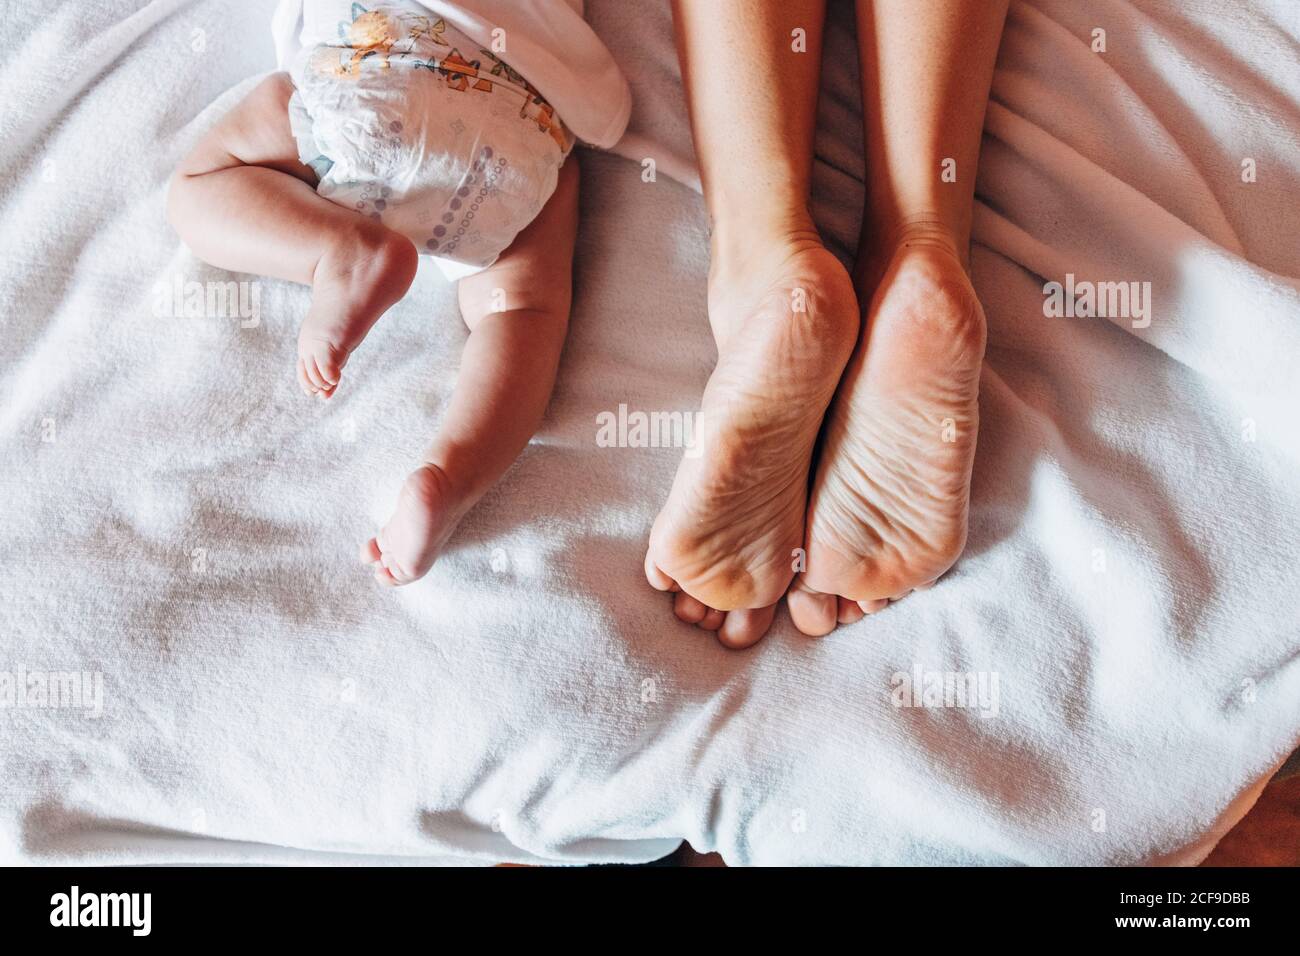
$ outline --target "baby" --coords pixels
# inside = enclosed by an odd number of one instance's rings
[[[422,464],[405,481],[392,519],[361,550],[381,584],[404,585],[426,574],[458,522],[517,457],[535,432],[552,391],[568,320],[579,172],[569,155],[575,139],[608,148],[620,138],[630,113],[630,91],[615,62],[581,16],[581,0],[395,0],[366,4],[343,0],[282,0],[272,23],[280,66],[215,126],[182,162],[168,188],[168,217],[194,254],[220,268],[268,275],[312,285],[312,300],[298,337],[297,378],[304,392],[328,399],[337,390],[346,361],[381,315],[406,293],[425,254],[458,286],[459,306],[470,333],[446,417]]]

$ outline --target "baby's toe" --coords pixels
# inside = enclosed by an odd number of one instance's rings
[[[305,361],[301,358],[297,361],[297,376],[300,386],[305,394],[310,395],[315,393],[317,389],[307,374]]]
[[[322,394],[328,398],[337,384],[338,379],[337,370],[332,375],[328,370],[328,364],[317,357],[313,356],[309,363],[313,374],[313,380],[319,381]]]
[[[317,385],[319,397],[330,398],[336,383],[329,380],[321,368],[320,364],[315,357],[311,357],[306,362],[309,378]]]
[[[331,347],[327,347],[316,354],[315,360],[322,378],[328,386],[332,387],[337,385],[341,377],[342,364],[338,359],[336,351]]]
[[[310,384],[313,392],[317,391],[324,386],[323,378],[321,379],[311,356],[308,354],[300,357],[300,362],[304,371],[305,376]]]
[[[385,552],[381,559],[383,567],[387,570],[394,581],[398,584],[406,584],[416,579],[415,576],[407,571],[399,560],[390,553]]]

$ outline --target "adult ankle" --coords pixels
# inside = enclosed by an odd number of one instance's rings
[[[864,221],[855,271],[855,277],[860,284],[873,285],[888,267],[890,262],[900,250],[919,246],[940,249],[952,255],[969,274],[969,232],[940,214],[933,212],[918,212],[884,221],[869,219]]]
[[[729,277],[753,274],[757,270],[773,268],[793,252],[805,248],[823,246],[821,237],[805,204],[772,208],[755,206],[717,212],[713,217],[710,245],[710,281],[725,280]]]

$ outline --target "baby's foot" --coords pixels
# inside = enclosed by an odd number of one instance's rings
[[[701,400],[702,446],[683,457],[668,499],[653,525],[645,566],[648,581],[657,589],[676,591],[675,612],[680,619],[716,632],[728,647],[748,646],[761,638],[794,573],[796,550],[802,546],[811,457],[822,419],[858,333],[859,322],[853,288],[847,272],[813,234],[766,249],[739,274],[716,263],[710,279],[709,316],[720,356]]]
[[[299,332],[297,377],[305,393],[331,397],[350,354],[359,345],[378,318],[403,296],[413,281],[419,256],[410,240],[376,223],[360,227],[357,234],[339,242],[323,255],[315,268],[311,306]]]
[[[382,585],[395,586],[411,583],[427,573],[470,504],[454,491],[452,482],[441,467],[427,463],[409,475],[402,487],[394,513],[382,530],[361,547],[361,561],[373,566],[375,577]]]
[[[821,459],[809,503],[807,568],[790,591],[787,604],[797,628],[809,635],[827,634],[838,622],[849,623],[933,582],[954,563],[965,546],[970,484],[978,422],[978,383],[985,343],[985,316],[952,244],[942,239],[915,239],[901,244],[888,264],[868,308],[865,333],[848,366],[828,418]]]

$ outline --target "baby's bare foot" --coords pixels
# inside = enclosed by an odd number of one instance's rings
[[[360,555],[363,562],[372,566],[377,581],[388,586],[404,585],[419,579],[428,572],[470,504],[454,490],[454,484],[445,471],[436,464],[426,464],[409,475],[400,491],[395,511],[383,528],[363,545]]]
[[[304,392],[331,398],[348,358],[380,316],[403,296],[413,281],[419,257],[411,241],[379,224],[365,224],[353,235],[336,243],[322,256],[315,269],[311,305],[299,333],[297,374]]]
[[[650,584],[658,589],[676,591],[675,612],[680,619],[715,632],[726,646],[739,647],[757,642],[771,623],[774,607],[793,577],[797,549],[802,547],[810,462],[822,419],[858,333],[859,321],[851,279],[841,265],[812,233],[769,247],[737,273],[715,261],[709,292],[709,315],[720,357],[701,400],[702,446],[682,459],[668,499],[653,525],[645,567]]]
[[[796,626],[807,635],[824,634],[933,582],[954,563],[965,546],[970,484],[978,422],[978,384],[985,344],[985,316],[951,242],[922,236],[903,243],[892,256],[869,304],[865,333],[848,366],[828,418],[821,459],[809,503],[807,568],[789,592],[788,607]]]

